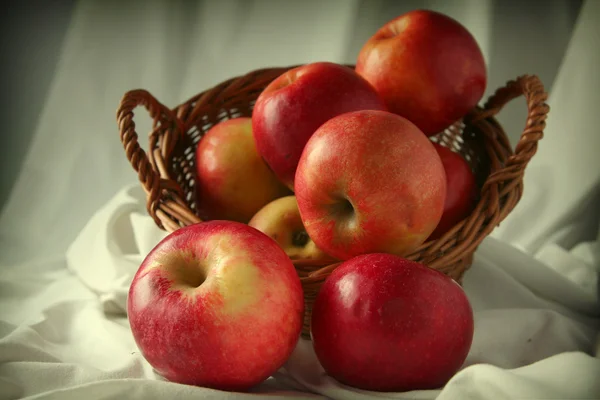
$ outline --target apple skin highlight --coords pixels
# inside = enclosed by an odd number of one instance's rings
[[[466,160],[459,154],[437,143],[433,144],[441,159],[446,173],[447,183],[447,191],[443,214],[437,227],[427,240],[437,240],[461,221],[469,216],[475,207],[478,196],[478,189],[475,176]]]
[[[428,10],[414,10],[391,20],[380,28],[362,47],[356,61],[356,71],[374,86],[385,101],[389,110],[410,120],[429,136],[439,133],[461,118],[478,104],[484,94],[487,83],[487,72],[484,56],[477,42],[470,32],[457,21],[443,14]]]
[[[413,124],[405,118],[385,111],[364,110],[344,114],[330,120],[321,126],[308,142],[300,160],[296,176],[295,191],[300,212],[307,232],[318,247],[335,258],[345,260],[360,254],[382,252],[405,256],[422,244],[439,223],[442,214],[446,192],[446,177],[442,163],[431,141]]]
[[[374,253],[356,257],[343,263],[337,267],[324,283],[315,301],[312,312],[311,336],[317,357],[327,373],[341,383],[360,389],[386,392],[391,391],[421,390],[442,388],[464,363],[472,344],[474,329],[473,311],[464,290],[449,277],[422,264],[389,254]]]
[[[277,242],[292,260],[330,260],[332,264],[336,260],[331,257],[318,248],[306,232],[300,214],[295,196],[287,196],[275,200],[265,206],[255,214],[248,224],[266,234]]]
[[[303,321],[304,301],[300,281],[290,259],[273,240],[257,230],[241,223],[226,221],[209,221],[181,228],[163,239],[146,257],[133,279],[128,296],[128,316],[135,341],[144,357],[160,375],[170,381],[224,390],[246,390],[262,382],[283,365],[293,350],[299,338]]]
[[[292,192],[279,181],[257,152],[252,133],[252,125],[250,117],[239,117],[220,122],[212,127],[201,139],[196,150],[196,180],[197,206],[201,217],[205,220],[230,220],[245,223],[264,205],[277,198],[288,195]]]
[[[293,189],[296,168],[303,149],[308,140],[318,127],[331,118],[345,112],[367,109],[385,110],[386,106],[382,98],[369,83],[352,69],[345,66],[329,62],[316,62],[294,68],[282,74],[272,82],[262,91],[255,104],[252,116],[252,128],[258,151],[266,162],[281,181],[291,189]]]

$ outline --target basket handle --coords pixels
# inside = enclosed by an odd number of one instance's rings
[[[508,215],[518,202],[523,192],[523,179],[525,168],[537,151],[538,142],[542,139],[548,113],[550,109],[546,102],[548,95],[540,79],[534,75],[523,75],[514,80],[508,81],[506,85],[500,88],[488,99],[483,108],[476,111],[470,118],[481,122],[483,128],[492,124],[499,129],[503,129],[492,117],[499,113],[508,102],[520,96],[524,96],[527,104],[528,113],[525,127],[517,144],[514,153],[510,154],[503,165],[496,165],[494,171],[487,178],[481,189],[482,195],[486,196],[488,201],[480,203],[478,207],[487,207],[485,213],[490,220],[487,226],[481,234],[483,238]],[[510,146],[505,136],[503,146],[498,142],[490,141],[491,151],[506,151]],[[471,229],[478,221],[474,219],[464,230],[471,235],[476,234],[476,230]],[[501,199],[503,199],[503,206],[498,210],[496,206]],[[502,137],[496,137],[499,141]],[[485,211],[479,208],[479,212]],[[486,129],[490,132],[494,130]]]
[[[488,118],[497,115],[506,104],[517,97],[524,96],[527,103],[528,112],[526,125],[517,144],[513,155],[508,158],[504,167],[498,170],[488,177],[486,185],[510,178],[521,178],[525,168],[537,150],[538,141],[543,138],[543,132],[545,128],[549,107],[546,103],[548,96],[540,79],[534,75],[524,75],[510,81],[503,87],[498,89],[486,102],[482,111],[478,112],[471,120],[478,120]]]
[[[159,215],[159,198],[162,190],[167,189],[178,193],[182,191],[175,182],[169,178],[168,172],[163,160],[168,158],[184,131],[182,122],[176,117],[172,111],[162,104],[146,90],[137,89],[126,92],[122,98],[117,111],[117,121],[119,128],[120,138],[129,161],[138,175],[139,180],[142,184],[147,196],[146,208],[159,227],[164,227]],[[133,117],[133,110],[139,106],[144,106],[149,113],[153,121],[149,139],[149,151],[148,155],[140,146]],[[159,140],[162,144],[158,146]]]

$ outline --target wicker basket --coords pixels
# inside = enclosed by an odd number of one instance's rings
[[[548,95],[538,77],[526,75],[508,83],[489,98],[484,107],[478,107],[448,129],[431,139],[460,153],[469,163],[475,173],[480,192],[478,203],[472,213],[437,240],[424,243],[407,258],[421,262],[450,276],[460,283],[465,272],[471,265],[473,254],[480,243],[513,209],[521,197],[523,190],[523,175],[527,164],[537,150],[537,143],[542,138],[549,106],[545,103]],[[125,94],[118,107],[117,120],[121,139],[128,159],[136,172],[147,196],[147,209],[157,225],[168,232],[201,221],[196,212],[195,167],[195,149],[202,136],[210,127],[223,120],[241,116],[251,116],[253,104],[260,93],[269,83],[285,71],[296,66],[258,70],[228,80],[195,96],[172,110],[164,106],[145,90],[132,90]],[[337,265],[330,262],[309,262],[294,261],[303,286],[306,306],[303,336],[309,339],[310,319],[313,301],[322,283]],[[503,129],[494,117],[509,100],[525,95],[528,111],[526,126],[514,152]],[[135,127],[133,110],[141,104],[148,110],[153,121],[147,153],[140,147]]]

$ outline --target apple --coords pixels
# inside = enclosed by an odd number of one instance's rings
[[[474,37],[463,25],[446,15],[428,10],[414,10],[398,17],[383,25],[363,46],[359,53],[355,69],[373,85],[384,99],[389,110],[406,118],[415,124],[428,136],[441,132],[470,111],[482,99],[487,83],[487,75],[484,57]]]
[[[316,62],[290,69],[271,82],[261,93],[257,99],[252,116],[253,133],[259,153],[281,181],[293,190],[295,173],[300,156],[307,141],[318,127],[331,118],[346,112],[367,109],[385,110],[385,104],[373,87],[351,68],[330,62]]]
[[[291,195],[277,199],[266,205],[249,221],[248,225],[253,227],[264,233],[277,242],[292,260],[332,260],[332,258],[318,248],[309,236],[304,227],[300,214],[295,196]]]
[[[402,117],[386,111],[364,110],[344,114],[333,118],[321,126],[309,140],[300,159],[295,180],[295,192],[301,216],[308,234],[319,248],[337,259],[344,260],[360,254],[382,252],[403,256],[410,253],[423,243],[436,227],[442,215],[446,191],[446,178],[442,163],[432,143],[413,123]]]
[[[443,213],[440,222],[428,240],[434,240],[439,238],[471,213],[475,207],[478,194],[478,189],[474,175],[467,161],[459,154],[437,143],[433,143],[435,148],[439,155],[445,170],[447,182],[447,190]]]
[[[241,391],[249,389],[263,381],[279,369],[291,354],[299,338],[303,322],[304,304],[302,287],[291,261],[274,240],[248,225],[232,221],[208,221],[181,228],[167,236],[146,256],[134,277],[130,287],[127,306],[129,322],[135,341],[143,356],[159,375],[172,382],[232,391]]]
[[[213,126],[198,143],[196,154],[196,171],[197,199],[198,212],[204,219],[229,220],[247,223],[257,211],[272,200],[290,194],[290,190],[280,182],[257,152],[252,133],[252,122],[250,117],[240,117],[221,122]]]
[[[441,388],[462,366],[470,349],[474,332],[473,311],[464,290],[451,278],[422,264],[389,254],[374,253],[355,257],[340,264],[324,282],[314,302],[311,323],[311,337],[316,356],[324,369],[330,376],[342,383],[359,389],[385,392],[433,389]]]

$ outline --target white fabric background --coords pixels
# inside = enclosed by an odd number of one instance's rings
[[[546,135],[525,176],[525,196],[513,213],[481,247],[464,285],[476,311],[476,336],[465,367],[443,390],[400,394],[365,393],[345,388],[323,375],[308,342],[301,342],[285,368],[256,391],[270,392],[274,398],[439,398],[501,399],[506,398],[600,398],[600,360],[598,356],[600,241],[598,195],[600,188],[600,166],[595,153],[600,146],[598,112],[600,79],[597,75],[600,2],[588,0],[573,15],[573,2],[561,1],[537,2],[520,5],[500,1],[420,2],[365,1],[287,2],[259,1],[243,1],[169,2],[77,2],[39,115],[29,145],[0,216],[0,399],[19,398],[73,399],[88,398],[238,398],[251,397],[177,385],[157,379],[135,348],[123,309],[127,286],[141,259],[163,235],[145,214],[143,197],[118,139],[114,114],[122,93],[136,87],[148,89],[167,105],[173,106],[211,85],[254,68],[324,60],[352,63],[362,43],[381,23],[413,7],[432,7],[458,18],[477,36],[491,69],[488,93],[522,73],[537,73],[551,91],[551,110]],[[516,101],[500,117],[514,143],[524,122],[524,104]],[[141,133],[149,126],[141,108],[136,118]],[[31,115],[14,113],[15,119],[31,119]]]

